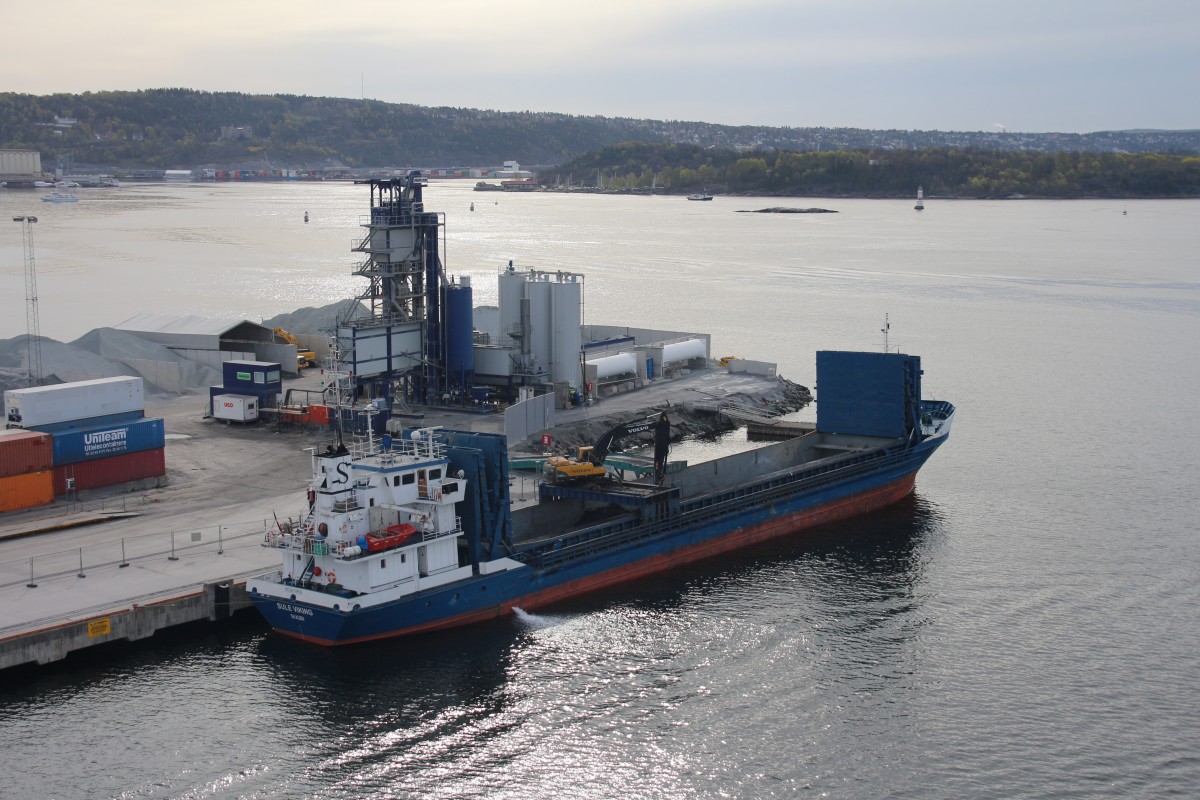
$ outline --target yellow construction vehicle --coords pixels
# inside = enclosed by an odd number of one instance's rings
[[[319,362],[315,352],[301,347],[297,339],[294,335],[280,327],[274,327],[274,334],[288,343],[297,346],[297,368],[302,369],[308,367],[317,366]]]
[[[555,456],[548,459],[543,468],[544,474],[556,483],[568,483],[606,476],[607,472],[604,465],[613,442],[618,438],[650,431],[654,431],[655,447],[654,461],[655,469],[655,484],[661,485],[664,478],[670,438],[670,424],[666,412],[637,422],[618,425],[603,435],[594,445],[580,447],[575,458]]]

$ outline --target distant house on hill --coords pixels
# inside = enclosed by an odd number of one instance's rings
[[[249,125],[243,125],[239,126],[221,126],[219,140],[245,140],[254,138],[253,128]]]

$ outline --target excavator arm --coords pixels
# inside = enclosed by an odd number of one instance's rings
[[[658,429],[665,427],[669,437],[669,422],[664,411],[660,415],[637,422],[618,425],[607,432],[597,440],[590,453],[589,460],[597,466],[602,466],[607,458],[613,442],[620,438],[646,432],[652,430],[656,430],[656,441]]]
[[[665,470],[670,440],[670,423],[666,413],[662,411],[659,415],[639,421],[617,425],[600,437],[591,448],[582,448],[578,459],[552,458],[547,465],[547,474],[552,474],[556,479],[569,480],[601,477],[606,474],[604,465],[614,442],[625,437],[654,430],[655,449],[654,460],[656,485],[662,485],[665,478]]]

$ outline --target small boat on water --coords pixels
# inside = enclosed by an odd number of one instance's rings
[[[924,209],[923,194],[923,187],[919,186],[918,188],[916,204],[913,209],[920,211]]]
[[[705,193],[695,193],[687,196],[687,200],[692,201],[709,201],[713,200],[713,195]]]
[[[79,197],[75,194],[67,192],[55,191],[41,198],[43,202],[62,203],[67,203],[78,202]]]

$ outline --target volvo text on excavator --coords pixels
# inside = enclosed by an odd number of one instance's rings
[[[670,440],[670,423],[665,411],[640,421],[618,425],[600,437],[594,445],[580,447],[575,459],[556,455],[546,461],[544,473],[556,483],[564,483],[604,477],[608,474],[604,466],[612,444],[620,438],[650,431],[654,431],[654,483],[661,486],[664,480]]]

